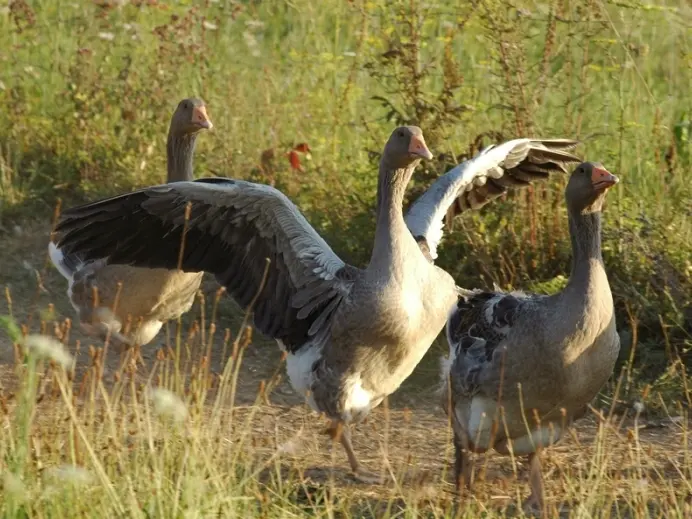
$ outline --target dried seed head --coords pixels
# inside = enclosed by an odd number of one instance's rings
[[[642,392],[642,400],[646,401],[648,397],[650,392],[651,386],[647,384]]]
[[[26,336],[24,341],[24,345],[27,350],[40,358],[51,360],[60,365],[65,369],[69,369],[74,365],[74,360],[71,354],[67,351],[62,343],[51,337],[43,335],[33,334]]]
[[[246,326],[244,332],[243,340],[241,346],[241,348],[246,348],[251,343],[252,337],[252,332],[253,328],[250,326]]]
[[[26,489],[24,484],[21,478],[9,471],[5,471],[2,475],[3,488],[5,493],[12,496],[16,498],[23,498],[26,494]]]
[[[87,485],[95,481],[95,479],[92,473],[85,468],[73,465],[66,464],[50,468],[45,471],[45,477],[49,478],[55,483],[67,484],[76,486]]]
[[[188,409],[184,402],[174,393],[166,389],[160,388],[151,389],[150,397],[153,402],[155,412],[162,416],[168,416],[177,422],[181,422],[187,418],[188,414]]]

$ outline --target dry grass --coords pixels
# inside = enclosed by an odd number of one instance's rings
[[[0,463],[3,517],[193,517],[420,517],[465,517],[522,515],[515,505],[528,494],[524,461],[492,455],[477,457],[475,467],[476,487],[458,508],[454,508],[450,469],[452,455],[451,432],[434,395],[436,351],[405,386],[354,432],[355,447],[368,468],[391,474],[395,482],[382,487],[357,484],[349,476],[343,451],[320,432],[325,422],[308,410],[284,379],[281,355],[274,344],[238,332],[241,314],[226,302],[213,323],[216,286],[206,285],[204,304],[197,305],[177,334],[176,324],[159,344],[120,356],[66,326],[65,316],[71,313],[62,296],[64,281],[51,269],[43,269],[47,233],[32,232],[24,240],[12,241],[0,256],[0,265],[10,266],[18,256],[39,272],[16,270],[11,281],[12,310],[19,323],[30,323],[22,332],[40,332],[61,338],[76,364],[65,369],[18,346],[12,349],[3,336],[0,401]],[[598,517],[686,517],[692,479],[688,423],[683,409],[669,408],[670,418],[619,416],[606,407],[578,424],[568,437],[545,455],[549,516]],[[34,290],[37,278],[42,280],[38,293]]]

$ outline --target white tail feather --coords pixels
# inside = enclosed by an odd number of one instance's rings
[[[49,247],[49,254],[51,261],[55,266],[64,278],[65,277],[68,281],[72,281],[74,271],[69,268],[65,261],[64,255],[60,249],[52,242],[50,242]]]

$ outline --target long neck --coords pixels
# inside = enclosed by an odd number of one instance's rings
[[[600,283],[605,280],[605,288],[608,287],[601,250],[601,211],[585,212],[569,209],[569,225],[573,256],[572,265],[568,289],[577,290],[586,296],[597,295],[601,288]]]
[[[193,156],[197,137],[196,133],[179,135],[169,132],[167,142],[167,182],[190,181],[194,179],[193,172]]]
[[[377,197],[377,210],[375,240],[369,266],[372,269],[387,268],[395,269],[399,263],[405,260],[408,242],[415,243],[407,228],[403,217],[402,206],[406,188],[415,168],[415,163],[405,168],[398,168],[390,166],[384,157],[380,163],[380,167]]]
[[[598,211],[588,212],[569,211],[569,224],[573,254],[573,260],[570,279],[564,290],[556,296],[558,304],[552,306],[552,319],[551,328],[556,344],[562,344],[562,365],[572,367],[566,372],[573,391],[591,391],[588,375],[595,366],[611,366],[617,353],[614,347],[615,322],[613,300],[601,254],[601,216],[600,207]],[[595,347],[594,354],[586,355],[585,351]],[[611,341],[609,344],[599,341]]]

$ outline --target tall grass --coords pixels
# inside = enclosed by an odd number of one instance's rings
[[[3,70],[0,80],[0,218],[9,222],[43,206],[46,215],[57,196],[70,203],[163,181],[165,129],[177,100],[194,93],[206,99],[217,130],[202,141],[196,161],[199,175],[215,174],[273,182],[295,200],[344,258],[360,264],[367,259],[372,236],[377,153],[394,124],[419,123],[438,157],[418,174],[410,190],[411,198],[446,168],[490,142],[521,136],[581,138],[583,154],[620,174],[624,182],[608,198],[605,252],[624,337],[623,361],[635,347],[640,368],[651,379],[672,363],[687,362],[691,328],[690,185],[686,179],[691,150],[688,114],[692,73],[690,56],[689,7],[684,1],[658,4],[587,1],[505,2],[474,0],[450,6],[413,0],[386,2],[297,2],[109,3],[28,2],[13,0],[0,18]],[[448,239],[440,261],[463,286],[499,285],[523,288],[555,288],[569,269],[569,243],[562,195],[565,179],[498,201],[480,214],[467,215]],[[297,142],[308,142],[313,158],[302,173],[290,168],[283,155]],[[663,335],[673,354],[664,357]]]
[[[232,341],[229,329],[222,333],[215,320],[215,302],[207,309],[208,323],[201,312],[189,330],[181,326],[172,341],[158,350],[154,363],[144,366],[137,348],[122,355],[116,369],[103,370],[109,348],[88,348],[86,364],[74,362],[83,346],[73,339],[69,320],[43,322],[52,335],[29,335],[8,318],[2,322],[16,347],[15,375],[21,383],[14,389],[0,386],[0,515],[10,518],[47,517],[435,517],[497,517],[520,514],[515,505],[525,492],[526,469],[519,459],[509,458],[499,473],[495,456],[480,457],[475,463],[475,492],[455,503],[446,464],[452,458],[451,433],[441,410],[431,419],[421,410],[390,410],[386,404],[373,414],[373,425],[360,428],[358,435],[367,436],[368,455],[395,480],[389,487],[354,486],[345,475],[345,460],[337,443],[330,458],[324,441],[314,454],[300,442],[307,435],[319,434],[319,422],[299,409],[286,411],[266,406],[267,390],[277,383],[274,379],[261,383],[254,404],[238,406],[236,401],[238,377],[251,341],[251,329],[243,324]],[[594,409],[590,425],[547,454],[547,516],[570,513],[574,517],[687,517],[692,471],[686,415],[683,409],[670,409],[669,418],[650,433],[651,421],[639,419],[639,409],[633,421],[607,410]],[[211,349],[225,350],[227,361],[219,373],[209,370]]]
[[[692,189],[686,177],[691,164],[692,50],[689,4],[680,0],[661,2],[586,0],[513,1],[469,0],[452,5],[417,0],[290,2],[219,1],[166,3],[154,1],[82,2],[12,0],[0,13],[0,161],[0,234],[10,241],[10,228],[26,219],[45,219],[47,229],[56,198],[69,204],[164,181],[165,129],[180,98],[198,94],[206,101],[216,129],[200,141],[195,165],[199,175],[221,175],[274,183],[298,204],[343,259],[359,264],[367,260],[372,237],[378,153],[394,124],[420,124],[436,156],[411,182],[409,201],[448,167],[491,142],[520,136],[580,138],[584,158],[601,161],[623,180],[607,199],[604,253],[616,303],[625,375],[618,397],[627,403],[643,398],[648,408],[677,416],[670,402],[690,404],[686,378],[692,341]],[[21,389],[12,399],[0,392],[2,413],[3,512],[11,517],[103,514],[109,516],[250,515],[331,517],[340,513],[413,514],[423,508],[434,517],[450,514],[442,497],[429,502],[404,486],[377,504],[326,485],[315,492],[297,477],[286,477],[273,449],[262,450],[251,432],[258,408],[231,411],[239,357],[249,339],[243,330],[234,342],[204,324],[161,351],[150,372],[142,372],[136,353],[124,360],[115,381],[103,382],[104,349],[90,350],[91,367],[66,371],[24,353],[22,336],[57,327],[59,340],[77,353],[83,346],[70,342],[64,322],[43,320],[14,335]],[[552,292],[564,285],[570,254],[562,192],[566,179],[556,180],[511,196],[454,223],[442,249],[440,262],[464,287],[492,286]],[[635,432],[629,438],[604,419],[579,460],[557,461],[560,498],[586,517],[617,503],[617,514],[644,517],[647,504],[655,498],[661,511],[682,517],[690,478],[686,427],[676,424],[675,455],[656,463]],[[308,142],[313,156],[302,172],[291,168],[284,155],[298,142]],[[223,375],[212,376],[203,355],[218,347],[229,360]],[[641,472],[674,474],[676,484],[641,485]],[[156,398],[185,411],[179,420],[155,416]],[[622,477],[611,472],[614,454],[631,457],[632,472]],[[466,503],[469,518],[486,509],[482,499]],[[608,450],[614,440],[622,450]]]

